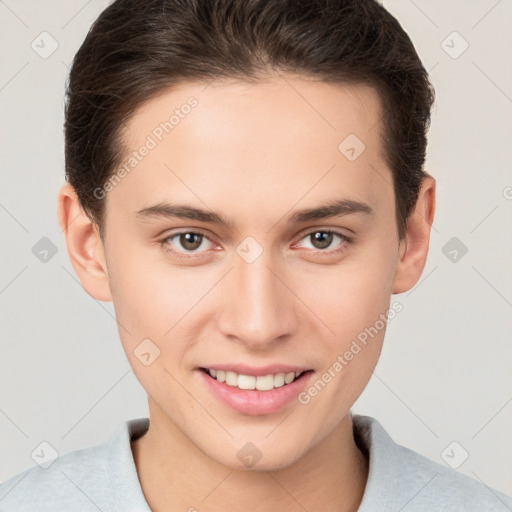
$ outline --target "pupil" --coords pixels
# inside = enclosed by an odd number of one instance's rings
[[[315,241],[315,243],[321,245],[317,248],[323,249],[329,247],[332,241],[333,234],[332,233],[322,232],[317,232],[313,234]]]

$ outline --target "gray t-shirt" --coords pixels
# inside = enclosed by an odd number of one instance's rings
[[[0,484],[0,512],[151,512],[142,492],[129,441],[143,435],[149,427],[149,418],[139,418],[124,422],[109,441],[91,447],[70,452],[59,457],[46,468],[36,466],[21,473]],[[435,462],[405,447],[396,444],[378,421],[372,417],[352,414],[356,443],[369,455],[369,475],[359,512],[465,511],[512,511],[512,498],[448,467]],[[202,510],[198,503],[196,510]]]

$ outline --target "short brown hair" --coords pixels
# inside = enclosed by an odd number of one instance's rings
[[[398,233],[401,240],[404,236],[408,218],[416,202],[422,181],[426,174],[423,169],[434,89],[410,39],[396,19],[374,0],[115,0],[95,21],[74,59],[67,84],[65,118],[65,154],[66,178],[75,189],[83,209],[98,226],[103,237],[104,204],[94,191],[104,186],[120,164],[124,153],[120,135],[122,126],[143,103],[179,83],[224,77],[252,81],[280,70],[317,78],[326,82],[369,84],[379,92],[383,111],[382,138],[387,163],[393,175]]]

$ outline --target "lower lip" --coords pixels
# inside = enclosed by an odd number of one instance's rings
[[[197,370],[201,375],[201,377],[210,390],[216,397],[236,411],[243,414],[252,415],[262,415],[275,413],[295,399],[301,391],[303,391],[314,372],[310,371],[306,372],[291,383],[268,391],[248,390],[244,390],[221,383],[201,370]]]

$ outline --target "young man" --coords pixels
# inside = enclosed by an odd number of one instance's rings
[[[394,443],[377,420],[349,412],[369,381],[381,351],[388,316],[395,313],[390,296],[410,290],[419,280],[426,261],[435,205],[435,180],[422,170],[433,92],[424,69],[410,41],[395,19],[374,1],[192,0],[118,0],[102,13],[77,54],[71,71],[66,109],[66,184],[59,193],[59,221],[65,233],[69,256],[86,292],[98,300],[113,301],[122,345],[133,370],[148,395],[149,417],[125,422],[110,442],[61,456],[47,468],[35,467],[1,485],[0,510],[207,511],[278,511],[512,510],[512,498]],[[369,340],[360,334],[370,327],[378,333]]]

